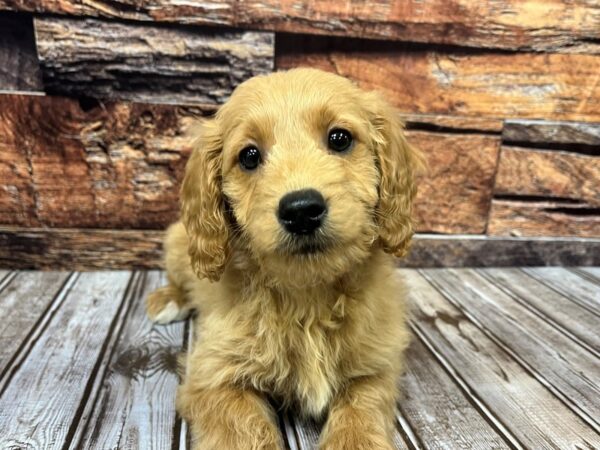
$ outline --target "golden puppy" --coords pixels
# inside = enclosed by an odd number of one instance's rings
[[[203,123],[186,171],[181,192],[182,220],[168,229],[165,245],[169,285],[154,292],[148,299],[148,314],[154,321],[165,322],[185,317],[190,309],[198,309],[197,339],[187,359],[186,375],[177,396],[177,409],[189,423],[198,449],[280,449],[282,443],[270,397],[311,417],[327,416],[320,442],[321,449],[391,449],[397,384],[402,364],[402,353],[408,342],[402,291],[394,274],[393,255],[404,255],[412,235],[411,205],[415,192],[414,177],[421,157],[406,143],[397,113],[376,94],[363,91],[342,77],[312,69],[299,69],[253,78],[240,85],[214,118]]]

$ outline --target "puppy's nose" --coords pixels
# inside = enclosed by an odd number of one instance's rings
[[[305,189],[291,192],[282,197],[279,203],[278,216],[280,223],[291,233],[304,235],[313,233],[322,224],[327,212],[327,207],[323,196],[317,191],[313,189]]]

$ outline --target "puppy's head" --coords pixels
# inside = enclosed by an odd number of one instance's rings
[[[227,262],[232,246],[244,251],[267,272],[280,279],[302,282],[334,279],[368,256],[378,244],[387,252],[400,256],[405,253],[413,232],[411,205],[416,191],[414,177],[420,161],[419,155],[408,145],[402,133],[402,125],[395,110],[374,93],[364,92],[342,77],[312,69],[296,69],[251,79],[239,86],[214,118],[203,123],[192,155],[188,163],[182,188],[182,218],[189,236],[192,266],[199,277],[218,280]]]

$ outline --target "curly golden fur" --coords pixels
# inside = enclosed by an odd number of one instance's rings
[[[415,193],[415,174],[420,165],[420,155],[406,143],[398,115],[378,94],[363,91],[342,77],[311,69],[296,69],[251,79],[240,85],[213,118],[201,124],[194,150],[188,163],[181,192],[182,220],[168,229],[165,245],[169,285],[156,291],[148,299],[148,316],[160,322],[183,318],[190,309],[198,309],[197,338],[187,359],[185,376],[177,396],[177,409],[190,425],[197,449],[281,449],[282,441],[269,397],[308,416],[327,418],[320,440],[321,449],[390,449],[402,353],[408,342],[401,282],[394,273],[393,255],[404,256],[413,233],[411,206]],[[287,193],[309,188],[319,191],[327,203],[327,217],[315,236],[321,246],[316,251],[299,252],[294,239],[279,222],[276,213],[280,199]],[[342,154],[327,150],[327,134],[333,128],[345,128],[353,135],[353,148]],[[250,144],[261,150],[263,163],[254,171],[242,170],[238,160],[240,151]]]

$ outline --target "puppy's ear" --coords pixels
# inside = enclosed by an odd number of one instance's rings
[[[221,131],[216,119],[204,121],[194,132],[196,136],[191,156],[186,166],[181,192],[181,216],[188,235],[189,245],[188,250],[193,270],[199,278],[206,278],[216,282],[222,274],[228,257],[228,250],[229,231],[226,220],[225,205],[221,187],[222,147],[223,142]]]
[[[380,240],[385,251],[400,257],[407,253],[414,230],[414,222],[412,218],[412,205],[417,189],[415,177],[424,169],[424,161],[421,153],[411,146],[407,141],[403,132],[403,124],[396,109],[392,107],[377,94],[369,92],[369,101],[371,105],[377,163],[380,171],[379,202],[377,208]]]

